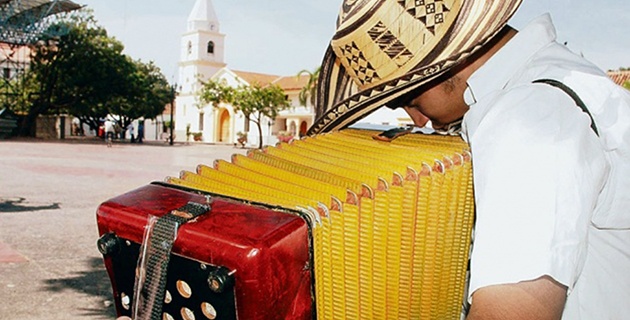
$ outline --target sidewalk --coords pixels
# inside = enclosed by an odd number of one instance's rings
[[[95,209],[105,200],[154,181],[160,181],[169,176],[177,176],[181,170],[194,170],[198,164],[212,164],[215,159],[229,159],[235,153],[244,154],[247,150],[230,146],[199,144],[177,144],[173,146],[160,142],[137,144],[115,142],[112,148],[107,148],[103,141],[73,141],[57,142],[34,140],[0,140],[0,297],[0,319],[65,319],[114,319],[115,314],[112,302],[110,283],[104,269],[101,256],[96,247],[98,235],[95,218]]]

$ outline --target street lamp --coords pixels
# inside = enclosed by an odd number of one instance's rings
[[[170,117],[170,121],[169,126],[170,132],[169,141],[169,145],[173,146],[173,142],[174,122],[174,112],[175,104],[174,106],[175,98],[175,92],[176,84],[171,85],[171,98]]]

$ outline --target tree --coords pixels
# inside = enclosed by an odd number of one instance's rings
[[[218,109],[221,103],[225,103],[232,104],[234,100],[235,90],[234,88],[228,85],[226,79],[211,79],[207,82],[197,79],[202,82],[202,88],[199,96],[202,103],[206,104],[210,104],[216,109]],[[187,130],[187,140],[190,133],[188,125]],[[202,106],[198,104],[198,108],[202,108]],[[246,121],[248,120],[246,117]]]
[[[256,124],[259,136],[259,144],[258,148],[262,148],[262,126],[264,118],[275,120],[279,112],[286,109],[290,106],[289,102],[286,98],[286,94],[282,88],[276,85],[262,86],[258,84],[254,84],[250,86],[240,86],[236,89],[233,100],[234,111],[242,112],[248,119]]]
[[[288,108],[290,104],[283,89],[275,84],[264,86],[256,83],[251,85],[241,85],[236,88],[229,86],[225,80],[212,80],[205,83],[202,88],[200,96],[202,102],[212,104],[214,108],[218,108],[220,103],[228,103],[232,104],[234,111],[243,113],[246,119],[255,123],[257,126],[259,137],[259,148],[262,148],[262,126],[264,118],[275,120],[279,112]]]
[[[74,114],[87,123],[94,129],[98,129],[98,120],[108,114],[108,104],[127,88],[122,76],[132,68],[129,61],[122,55],[123,45],[118,41],[108,36],[106,30],[98,26],[90,11],[80,11],[80,12],[50,26],[49,29],[62,29],[67,31],[58,37],[50,37],[46,34],[59,34],[55,32],[45,32],[33,47],[30,71],[38,84],[35,92],[31,92],[32,100],[23,130],[33,130],[35,119],[40,115],[65,112]]]
[[[203,86],[201,90],[200,98],[202,102],[212,104],[213,108],[218,108],[221,103],[232,103],[234,98],[235,90],[234,88],[228,85],[226,79],[212,79],[209,81],[203,82]]]
[[[0,96],[0,109],[7,108],[15,113],[22,114],[27,114],[29,109],[31,93],[36,91],[37,83],[31,73],[25,73],[11,79],[6,79],[1,82],[3,92]]]
[[[119,93],[108,109],[110,114],[119,115],[120,125],[125,127],[135,120],[142,117],[150,119],[156,117],[164,111],[165,105],[171,102],[173,98],[173,92],[167,80],[160,70],[153,62],[145,63],[138,61],[132,61],[128,58],[130,61],[129,70],[125,70],[120,76],[126,84],[126,88]]]
[[[315,71],[311,72],[305,69],[300,71],[297,75],[299,79],[303,74],[307,74],[309,78],[307,83],[305,87],[303,87],[299,93],[299,101],[300,105],[305,106],[307,105],[307,101],[310,101],[311,105],[315,107],[317,96],[318,79],[320,73],[321,67],[316,67]]]
[[[117,115],[123,128],[139,117],[154,118],[163,112],[165,105],[171,101],[172,91],[166,79],[158,67],[151,62],[147,63],[135,61],[122,53],[124,46],[117,40],[109,36],[104,28],[98,26],[90,10],[82,10],[68,18],[57,22],[49,27],[66,30],[61,37],[42,36],[33,47],[33,55],[28,77],[32,78],[35,85],[30,85],[27,121],[23,126],[33,133],[35,119],[41,114],[68,113],[74,115],[93,130],[97,130],[102,119],[109,114]],[[43,34],[60,34],[53,32],[47,32]]]

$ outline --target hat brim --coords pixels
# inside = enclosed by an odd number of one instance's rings
[[[459,23],[453,33],[460,33],[459,38],[453,37],[445,40],[445,46],[442,50],[448,52],[448,50],[455,53],[442,60],[428,61],[404,75],[364,90],[360,90],[329,45],[325,54],[320,71],[320,76],[318,82],[318,90],[315,122],[308,130],[308,135],[340,130],[358,121],[378,109],[412,92],[416,91],[428,83],[436,79],[475,53],[495,37],[501,31],[522,1],[518,0],[512,2],[500,12],[482,12],[473,22]],[[480,21],[487,23],[482,32],[475,33],[473,39],[465,39],[470,45],[461,49],[461,43],[452,43],[448,41],[460,41],[466,37],[461,31],[473,26]],[[470,7],[475,3],[468,3]]]

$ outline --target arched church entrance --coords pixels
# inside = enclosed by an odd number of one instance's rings
[[[231,121],[231,117],[227,109],[222,109],[220,112],[218,129],[219,127],[218,139],[219,137],[219,142],[229,142],[231,135],[231,127],[230,125]]]

